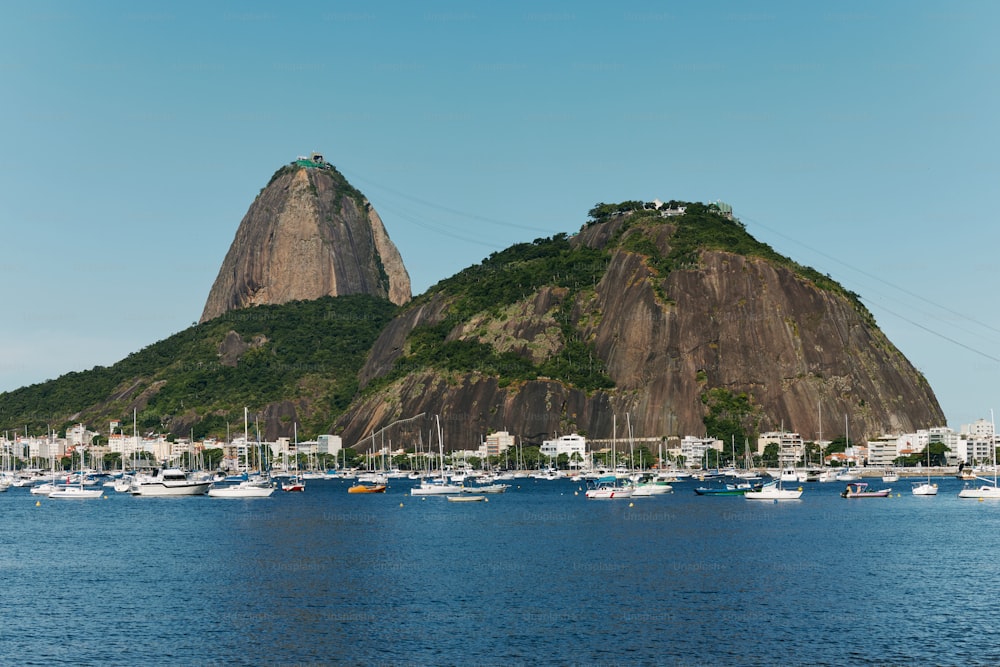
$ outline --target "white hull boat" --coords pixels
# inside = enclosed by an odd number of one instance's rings
[[[89,489],[78,486],[68,486],[68,487],[56,489],[48,494],[48,498],[53,499],[96,499],[101,497],[104,492],[102,488],[93,489]]]
[[[210,487],[207,492],[210,497],[223,498],[250,498],[269,497],[274,493],[275,487],[270,483],[254,481],[245,481],[234,485],[228,486]]]
[[[157,497],[204,495],[209,489],[211,482],[203,480],[192,480],[180,469],[172,468],[161,471],[157,470],[151,475],[144,475],[137,477],[131,482],[129,490],[132,495],[140,496]]]
[[[463,492],[463,488],[461,485],[438,482],[432,482],[424,481],[421,485],[413,487],[410,492],[412,496],[431,495],[437,495],[458,494]]]
[[[986,499],[1000,499],[1000,487],[990,484],[985,484],[976,488],[965,488],[957,494],[959,498]]]
[[[764,486],[758,490],[748,490],[742,495],[749,500],[779,501],[790,500],[796,500],[800,499],[803,491],[801,487],[796,489],[784,489],[780,485],[772,484]]]

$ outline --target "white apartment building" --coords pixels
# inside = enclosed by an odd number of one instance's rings
[[[954,450],[949,455],[954,454],[956,460],[970,465],[979,464],[988,464],[992,465],[994,441],[991,439],[960,439]]]
[[[899,448],[899,436],[893,435],[884,435],[872,440],[868,440],[867,444],[868,454],[868,465],[879,467],[890,467],[894,465],[897,458],[902,455]]]
[[[326,434],[317,436],[316,444],[316,453],[321,454],[328,454],[336,456],[343,448],[342,441],[342,437],[338,435]]]
[[[798,433],[782,432],[768,432],[760,434],[757,441],[757,454],[763,454],[768,444],[778,444],[778,461],[780,466],[793,465],[804,457],[805,447],[802,437]]]
[[[574,433],[560,437],[554,440],[545,440],[540,448],[540,453],[549,457],[555,458],[562,454],[566,454],[572,463],[575,458],[573,454],[579,454],[579,461],[585,460],[586,454],[586,441],[585,437]]]
[[[700,465],[708,449],[714,449],[721,452],[723,448],[723,441],[712,438],[699,438],[695,436],[688,435],[683,437],[680,442],[680,453],[684,458],[686,468],[689,467]]]
[[[961,425],[960,433],[969,437],[970,440],[983,441],[987,441],[993,437],[994,433],[994,423],[981,418],[971,424]]]

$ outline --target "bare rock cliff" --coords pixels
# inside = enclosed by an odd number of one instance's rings
[[[846,415],[852,439],[943,424],[945,418],[927,381],[879,329],[861,304],[783,257],[778,261],[716,247],[698,247],[681,263],[667,264],[678,244],[676,224],[658,219],[628,229],[621,217],[585,227],[569,244],[606,252],[606,266],[595,283],[565,286],[544,285],[518,298],[460,318],[448,309],[461,298],[443,288],[402,313],[381,333],[359,378],[365,386],[396,370],[396,374],[364,395],[337,421],[348,445],[383,425],[421,413],[440,415],[447,448],[474,448],[485,434],[501,428],[530,439],[577,431],[594,438],[610,438],[614,414],[620,429],[628,412],[636,437],[705,435],[706,393],[714,388],[748,395],[759,411],[755,428],[761,431],[783,428],[800,432],[806,439],[843,436]],[[567,334],[585,342],[590,352],[574,362],[600,364],[615,387],[588,390],[556,377],[510,378],[474,367],[463,372],[420,363],[420,355],[408,355],[412,331],[427,327],[447,330],[446,339],[488,346],[496,353],[516,354],[536,364],[567,353]],[[513,264],[495,269],[495,275],[510,274]]]
[[[230,310],[265,304],[279,304],[291,301],[360,293],[383,297],[397,304],[407,303],[411,296],[409,277],[400,255],[371,204],[330,165],[304,167],[294,163],[279,170],[253,203],[243,219],[210,292],[201,318],[202,322],[215,318]]]

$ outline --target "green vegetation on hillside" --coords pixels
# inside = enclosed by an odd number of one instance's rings
[[[431,367],[454,372],[475,372],[498,377],[502,384],[545,377],[561,381],[585,390],[611,388],[614,384],[607,376],[603,365],[588,343],[582,340],[572,318],[572,306],[577,290],[593,287],[605,272],[609,258],[608,252],[583,246],[573,247],[564,233],[550,237],[516,245],[491,255],[482,262],[438,283],[413,302],[419,305],[438,295],[443,295],[450,301],[446,316],[438,325],[416,327],[407,340],[408,353],[399,359],[393,371],[370,388],[373,390],[416,370]],[[512,352],[497,353],[491,346],[474,341],[445,339],[452,328],[481,313],[487,313],[495,319],[500,318],[503,308],[531,296],[545,286],[563,288],[568,291],[557,316],[563,338],[562,352],[537,365],[527,358]]]
[[[664,218],[651,205],[636,201],[628,201],[617,204],[597,204],[590,212],[591,224],[608,220],[615,215],[628,216],[618,233],[622,248],[648,256],[649,265],[664,278],[672,271],[697,268],[702,250],[719,250],[749,257],[758,257],[789,269],[818,288],[840,294],[849,300],[857,312],[870,324],[874,325],[874,319],[857,294],[845,288],[832,278],[776,252],[771,246],[754,238],[739,220],[726,218],[714,204],[670,201],[667,207],[686,206],[684,214]],[[669,241],[669,252],[663,254],[647,233],[650,225],[673,224],[674,230]]]
[[[169,431],[180,422],[194,429],[195,438],[207,435],[226,436],[226,422],[241,423],[243,406],[258,409],[270,403],[286,400],[305,400],[310,406],[299,432],[321,432],[353,399],[357,390],[357,374],[375,338],[397,310],[390,302],[368,296],[354,295],[231,311],[214,320],[192,327],[134,353],[113,366],[66,374],[59,378],[0,395],[0,428],[44,433],[47,425],[62,429],[80,419],[99,429],[107,419],[130,419],[131,406],[143,392],[151,395],[138,414],[140,428]],[[248,349],[228,362],[220,357],[220,344],[232,330]]]

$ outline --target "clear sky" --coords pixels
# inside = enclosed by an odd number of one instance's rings
[[[1000,408],[1000,316],[997,312],[998,232],[993,204],[1000,175],[1000,3],[992,1],[726,2],[297,2],[281,8],[274,2],[33,2],[0,8],[0,267],[0,392],[115,361],[195,323],[241,218],[273,172],[299,155],[320,150],[374,203],[411,274],[415,293],[513,243],[580,229],[594,203],[638,199],[726,200],[755,236],[785,254],[830,275],[861,295],[888,336],[929,379],[953,428]]]

